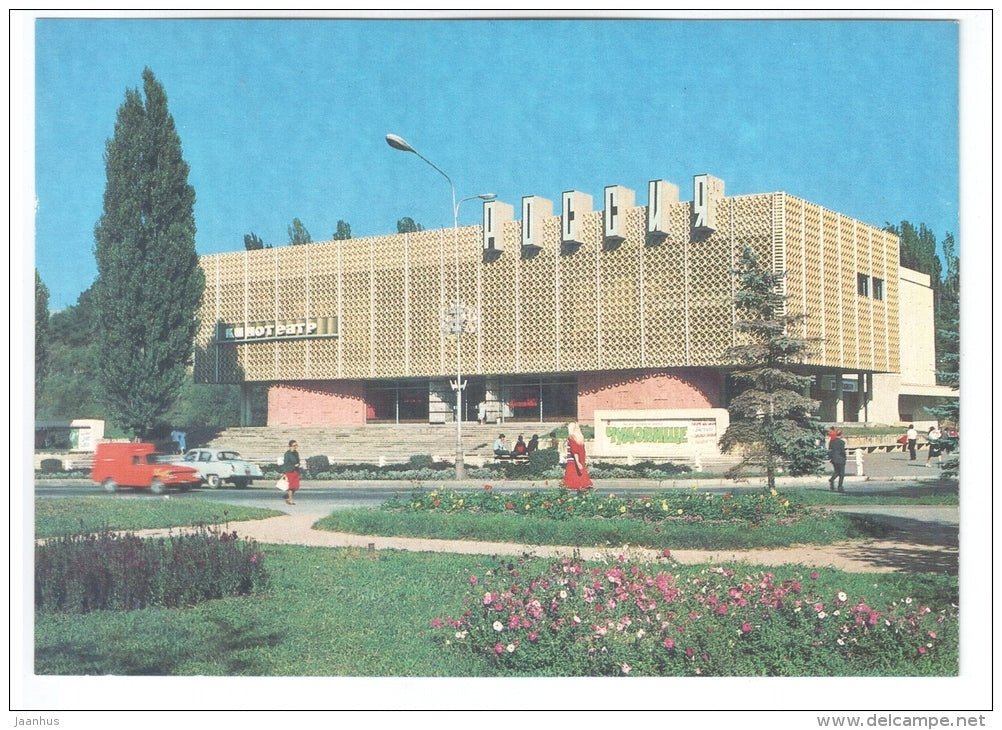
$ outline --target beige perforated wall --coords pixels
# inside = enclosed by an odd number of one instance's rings
[[[612,245],[602,241],[602,210],[581,215],[582,245],[562,249],[560,216],[545,219],[540,250],[520,252],[521,221],[504,224],[504,252],[494,260],[482,258],[480,226],[203,256],[206,287],[196,351],[195,377],[204,382],[364,379],[448,376],[460,365],[465,374],[547,373],[652,368],[725,366],[724,351],[734,343],[733,266],[743,246],[751,246],[762,260],[785,272],[789,311],[808,313],[800,334],[820,341],[809,364],[855,371],[898,372],[898,242],[895,236],[781,192],[717,199],[714,231],[693,233],[691,201],[669,206],[667,239],[659,243],[645,241],[647,207],[626,209],[626,241]],[[218,341],[217,324],[290,323],[313,318],[337,318],[337,337],[286,337],[239,343]],[[457,251],[461,302],[472,310],[478,327],[462,337],[461,361],[457,363],[456,338],[443,330],[443,314],[456,298]],[[858,273],[883,280],[883,300],[857,294]]]

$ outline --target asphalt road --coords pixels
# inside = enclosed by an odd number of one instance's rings
[[[415,486],[407,482],[303,481],[294,506],[285,504],[282,492],[275,488],[270,480],[263,480],[247,488],[222,487],[218,489],[199,488],[185,492],[171,490],[164,496],[155,496],[147,490],[120,489],[114,498],[139,500],[160,499],[213,501],[217,503],[274,509],[286,512],[326,514],[338,509],[376,507],[395,496],[406,498]],[[746,490],[756,491],[762,488],[758,483],[705,481],[669,484],[631,480],[603,480],[596,483],[598,493],[648,493],[667,488],[691,489],[694,485],[701,492],[721,494]],[[949,505],[942,506],[906,505],[899,506],[867,505],[846,505],[843,509],[851,512],[889,515],[956,525],[958,521],[958,507]],[[892,479],[872,481],[849,477],[845,484],[846,494],[887,494],[904,495],[920,490],[924,495],[939,491],[956,491],[956,486]],[[40,498],[53,498],[106,495],[99,485],[87,480],[50,479],[35,482],[35,497]],[[501,493],[545,489],[545,484],[524,482],[502,482],[492,484],[492,489]],[[824,478],[795,480],[795,487],[827,491],[827,482]],[[424,488],[457,489],[455,483],[445,482],[438,484],[425,484]],[[465,482],[458,488],[467,489],[484,488],[482,483]],[[839,495],[832,494],[833,503],[839,499]]]

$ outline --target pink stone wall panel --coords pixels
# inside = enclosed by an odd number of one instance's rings
[[[364,384],[360,381],[295,381],[272,384],[268,391],[268,426],[288,426],[365,425],[365,395]]]
[[[583,372],[578,374],[578,417],[581,422],[588,423],[592,421],[596,410],[633,410],[711,408],[723,407],[723,377],[718,371],[711,369],[678,369],[670,371],[633,371]]]

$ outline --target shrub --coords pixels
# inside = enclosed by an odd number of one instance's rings
[[[226,533],[203,525],[193,533],[154,539],[142,539],[131,533],[117,534],[107,530],[96,534],[63,536],[35,546],[35,609],[47,613],[84,613],[97,610],[133,610],[149,606],[186,607],[207,600],[250,593],[264,587],[267,582],[263,553],[258,551],[256,543],[238,540],[235,532]]]
[[[417,468],[430,467],[434,462],[432,456],[423,454],[417,454],[410,456],[407,463],[410,468],[419,469]]]
[[[324,455],[317,455],[306,458],[306,463],[308,471],[312,474],[319,474],[330,471],[331,465],[328,457]]]
[[[61,459],[51,458],[41,459],[40,467],[40,471],[46,474],[49,474],[64,471],[63,467],[63,463]]]

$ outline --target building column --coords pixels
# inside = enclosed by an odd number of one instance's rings
[[[844,407],[842,377],[842,373],[840,372],[835,375],[835,421],[841,424],[844,420]]]
[[[240,384],[240,412],[239,416],[240,422],[240,426],[245,427],[253,425],[253,414],[251,398],[251,384],[244,382]]]

